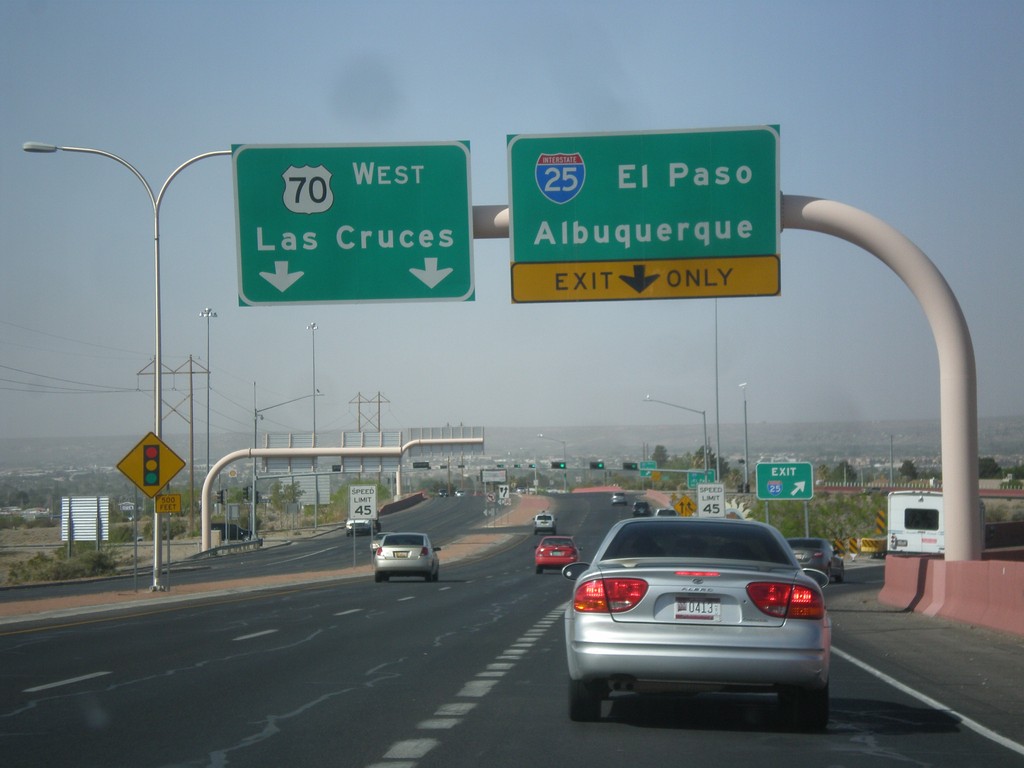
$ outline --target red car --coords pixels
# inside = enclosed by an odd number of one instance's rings
[[[547,568],[562,570],[564,566],[578,561],[580,552],[572,537],[564,536],[549,536],[542,538],[535,550],[535,561],[536,573],[540,574]]]

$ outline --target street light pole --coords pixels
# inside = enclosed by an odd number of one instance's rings
[[[313,393],[304,395],[261,408],[257,408],[256,397],[256,382],[254,382],[253,408],[254,416],[254,432],[253,447],[258,449],[258,421],[263,418],[262,414],[272,409],[307,399],[312,397],[315,404],[315,398],[323,395],[317,391]],[[254,538],[256,535],[255,516],[257,491],[257,459],[253,456],[251,496],[252,512],[250,527]]]
[[[171,181],[184,169],[197,161],[214,156],[230,155],[232,150],[220,150],[203,153],[187,160],[176,168],[164,182],[156,194],[146,178],[129,162],[116,154],[93,148],[63,146],[34,142],[25,142],[22,150],[32,153],[55,153],[59,151],[75,152],[102,156],[113,160],[131,171],[145,188],[153,209],[153,224],[155,287],[154,291],[155,319],[154,394],[154,436],[162,438],[162,357],[159,216],[162,200]],[[152,591],[165,591],[161,581],[161,528],[159,515],[154,514],[153,524],[154,548],[154,566]]]
[[[206,319],[206,355],[207,377],[206,420],[206,472],[209,473],[210,463],[210,400],[212,367],[210,363],[210,320],[217,317],[217,313],[208,307],[200,311],[199,316]]]
[[[563,493],[567,493],[567,445],[566,441],[548,437],[542,434],[537,434],[538,438],[560,443],[562,444],[563,450]]]
[[[743,493],[749,493],[749,462],[748,439],[747,401],[746,390],[748,384],[745,382],[738,385],[743,391],[744,440],[744,480]]]
[[[643,401],[662,404],[668,406],[699,414],[702,416],[703,424],[704,441],[702,450],[704,462],[704,473],[706,478],[708,470],[708,458],[707,454],[708,450],[707,419],[705,410],[699,410],[655,399],[648,394]],[[720,481],[720,478],[716,475],[716,481]]]
[[[307,330],[311,331],[312,343],[312,378],[313,400],[312,416],[313,420],[312,425],[312,437],[311,446],[315,448],[317,443],[316,436],[316,396],[315,334],[318,329],[317,322],[312,322],[307,325]],[[312,462],[312,466],[314,477],[314,529],[318,529],[319,487],[319,481],[317,459],[313,457]]]

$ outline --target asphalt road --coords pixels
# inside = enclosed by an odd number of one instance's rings
[[[444,563],[437,584],[411,579],[374,584],[370,576],[252,591],[222,592],[198,599],[0,626],[0,748],[5,766],[335,766],[407,768],[548,765],[668,765],[682,762],[724,766],[999,766],[1022,765],[1024,656],[1022,640],[881,608],[875,600],[882,572],[876,564],[850,566],[847,581],[826,591],[834,624],[832,717],[826,734],[790,733],[782,726],[773,696],[704,696],[641,702],[627,698],[608,703],[599,723],[573,723],[568,719],[561,613],[572,587],[557,573],[536,575],[532,566],[533,535],[525,525],[519,537],[484,558]],[[607,495],[558,497],[559,533],[573,533],[589,553],[621,510],[607,504]],[[407,527],[425,530],[439,540],[480,522],[480,510],[452,502],[408,513]],[[330,536],[314,540],[305,560],[337,557],[352,540],[341,537],[332,556]]]

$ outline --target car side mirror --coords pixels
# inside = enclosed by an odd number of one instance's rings
[[[805,568],[803,572],[814,580],[818,585],[818,586],[823,588],[829,586],[831,580],[828,574],[817,569]]]
[[[589,563],[577,562],[564,566],[562,570],[562,575],[566,578],[572,581],[577,580],[582,573],[589,567]]]
[[[441,551],[442,549],[442,547],[440,546],[436,546],[432,549],[434,549],[434,551]]]

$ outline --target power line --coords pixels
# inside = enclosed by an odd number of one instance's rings
[[[39,382],[2,378],[0,380],[11,384],[18,385],[18,387],[0,387],[8,390],[56,394],[69,393],[91,393],[98,394],[131,392],[140,391],[136,388],[116,387],[103,384],[98,384],[61,378],[4,365],[0,365],[0,368],[26,376],[57,382],[75,387],[58,386]]]

